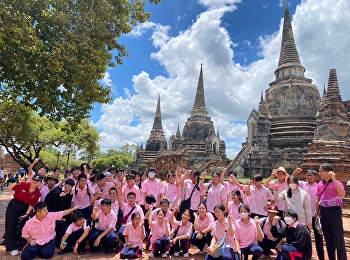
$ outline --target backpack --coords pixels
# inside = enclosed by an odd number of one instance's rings
[[[267,217],[264,217],[261,229],[263,231],[264,226],[267,220]],[[282,220],[280,219],[279,218],[278,223],[280,227],[281,230],[282,227]]]

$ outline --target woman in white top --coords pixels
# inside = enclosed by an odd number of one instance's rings
[[[285,190],[278,194],[278,184],[274,188],[274,195],[275,201],[285,201],[286,205],[285,206],[286,209],[290,209],[295,211],[298,215],[298,222],[306,226],[312,231],[312,212],[311,207],[310,198],[307,192],[301,189],[298,184],[298,178],[295,176],[291,176],[286,180],[289,186],[288,190]]]

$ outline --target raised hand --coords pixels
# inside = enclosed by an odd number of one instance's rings
[[[276,225],[277,223],[281,218],[280,216],[276,216],[273,218],[272,225]]]
[[[93,207],[93,214],[95,214],[95,215],[99,213],[99,208],[97,207]]]
[[[40,158],[35,158],[33,162],[35,164],[39,162],[40,160]]]
[[[260,217],[256,216],[255,215],[254,220],[256,223],[259,223],[259,218]]]
[[[228,221],[232,222],[232,214],[229,212],[227,216]]]

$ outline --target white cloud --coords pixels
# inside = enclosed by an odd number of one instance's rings
[[[230,5],[235,4],[241,2],[241,0],[199,0],[199,3],[207,7],[213,8],[220,7],[227,5]]]
[[[145,22],[133,28],[133,29],[129,34],[129,36],[132,36],[136,38],[140,37],[150,29],[154,28],[156,25],[155,23],[151,22]]]
[[[147,73],[147,69],[132,77],[134,92],[134,96],[125,90],[126,98],[119,97],[111,104],[102,106],[103,116],[94,124],[102,130],[102,148],[116,148],[126,143],[126,141],[140,143],[147,140],[152,127],[158,94],[161,94],[161,103],[163,126],[167,138],[176,131],[179,122],[181,131],[192,107],[198,79],[200,64],[203,63],[206,106],[217,130],[220,129],[220,136],[225,139],[227,146],[227,155],[232,158],[241,149],[241,143],[245,141],[247,132],[245,122],[253,108],[257,108],[260,98],[260,93],[268,88],[268,84],[274,80],[274,72],[277,66],[280,49],[281,31],[276,32],[270,35],[263,35],[259,38],[260,44],[259,59],[245,67],[235,62],[235,43],[231,40],[227,31],[222,24],[222,17],[228,13],[235,14],[235,6],[231,5],[208,10],[200,14],[189,28],[172,37],[167,34],[171,27],[152,23],[138,30],[140,36],[146,27],[153,30],[151,40],[157,51],[151,54],[151,58],[156,60],[170,76],[169,77],[159,76],[153,78]],[[307,71],[306,76],[313,79],[322,92],[323,83],[327,83],[329,68],[337,68],[340,88],[343,100],[349,99],[350,91],[347,87],[350,83],[350,78],[346,76],[350,68],[350,53],[347,48],[350,44],[350,4],[348,0],[331,1],[308,0],[301,3],[297,8],[292,23],[297,46],[301,62]],[[233,1],[200,0],[201,4],[211,7],[216,3],[226,4],[239,2]]]

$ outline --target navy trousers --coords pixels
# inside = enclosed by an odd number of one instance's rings
[[[25,245],[21,253],[21,259],[24,260],[29,260],[34,258],[37,256],[39,256],[41,258],[47,259],[51,258],[54,254],[55,250],[55,240],[50,240],[49,242],[43,245],[39,245],[37,244],[33,246],[28,243]]]

